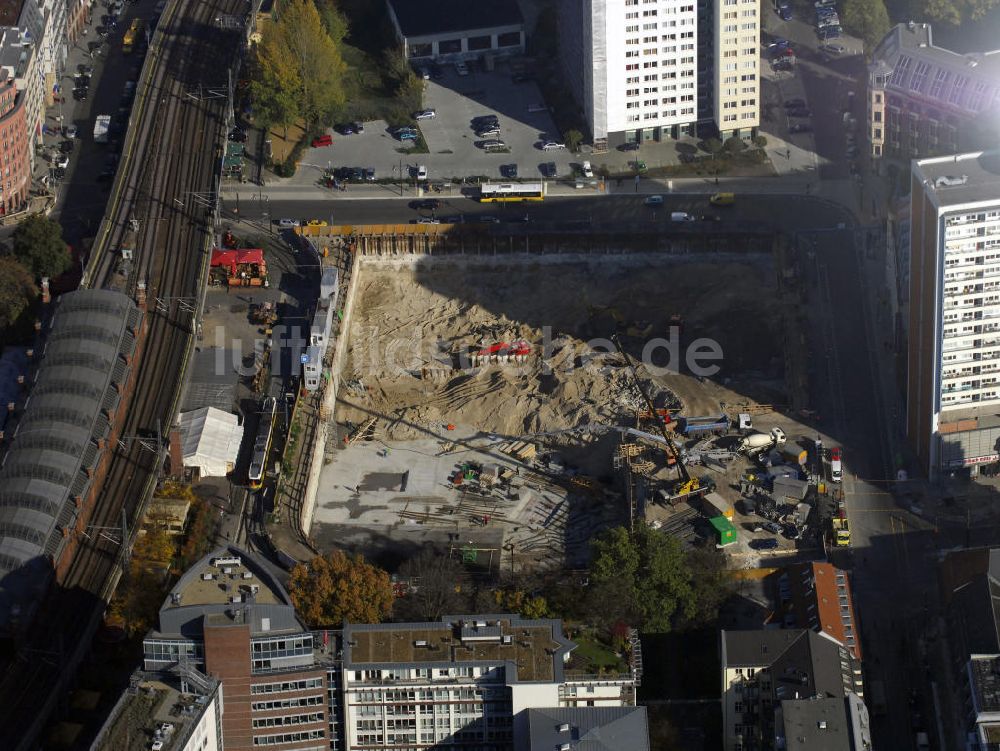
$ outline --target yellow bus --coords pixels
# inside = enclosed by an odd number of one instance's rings
[[[145,37],[145,21],[141,19],[134,19],[130,27],[123,36],[123,52],[127,54],[132,52],[137,42],[142,43]]]
[[[479,200],[484,203],[495,202],[509,202],[540,201],[544,199],[545,190],[543,183],[507,183],[501,184],[485,183],[480,186],[480,193]]]

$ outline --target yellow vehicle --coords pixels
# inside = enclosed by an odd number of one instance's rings
[[[732,206],[735,202],[735,193],[723,192],[721,193],[717,193],[711,196],[709,200],[712,205],[719,206]]]
[[[507,183],[501,184],[485,183],[480,186],[479,200],[484,203],[497,202],[509,202],[540,201],[544,199],[545,193],[545,187],[543,183]]]
[[[833,542],[836,547],[850,547],[851,537],[849,521],[846,517],[842,518],[838,517],[832,520],[832,530]]]
[[[125,33],[123,37],[123,52],[127,54],[132,52],[137,43],[144,43],[145,39],[145,21],[141,19],[134,19],[130,27]]]
[[[314,226],[319,227],[328,226],[328,224],[325,220],[317,219],[312,219],[307,222],[307,226]]]

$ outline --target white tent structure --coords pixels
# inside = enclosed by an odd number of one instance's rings
[[[197,468],[202,477],[225,476],[234,468],[243,436],[243,426],[239,424],[237,416],[209,406],[179,415],[179,426],[183,463],[186,468]]]

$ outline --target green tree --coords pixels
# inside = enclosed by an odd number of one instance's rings
[[[565,134],[565,140],[567,148],[572,152],[576,152],[579,148],[584,138],[583,134],[578,129],[570,129]]]
[[[1000,4],[1000,0],[922,0],[921,8],[924,16],[931,21],[948,23],[952,25],[957,25],[964,22],[982,20],[988,12],[992,10]]]
[[[388,616],[391,610],[394,596],[389,576],[385,571],[367,562],[360,554],[350,557],[338,550],[312,559],[306,564],[300,564],[293,568],[289,578],[288,590],[299,616],[312,627],[339,625],[345,621],[357,623],[378,623]]]
[[[756,147],[762,149],[766,147],[768,142],[766,137],[762,135],[758,135],[753,138],[753,142]]]
[[[494,592],[496,603],[502,610],[515,612],[527,619],[537,619],[550,617],[550,610],[544,596],[532,596],[522,590],[516,589],[502,589]]]
[[[347,19],[334,0],[316,0],[316,6],[322,22],[324,29],[335,45],[340,46],[347,35],[349,30]]]
[[[62,237],[61,225],[37,213],[28,217],[17,226],[12,237],[12,255],[36,277],[55,277],[67,270],[70,266],[72,260],[67,246]]]
[[[870,53],[886,34],[891,26],[887,10],[883,0],[843,0],[841,15],[844,25],[850,33],[862,39],[866,50]]]
[[[315,4],[310,0],[290,0],[280,9],[278,21],[266,28],[262,45],[267,44],[268,54],[261,59],[265,81],[272,63],[283,68],[291,68],[295,75],[288,78],[278,75],[273,78],[298,97],[302,116],[310,126],[329,116],[343,104],[345,96],[342,82],[346,68],[338,46],[326,31]]]
[[[740,137],[734,135],[728,138],[723,144],[724,150],[730,154],[734,155],[739,153],[745,149],[746,145]]]
[[[708,562],[684,550],[677,539],[657,530],[641,525],[632,532],[623,527],[611,529],[593,543],[594,555],[591,568],[592,612],[598,612],[605,623],[610,624],[620,620],[636,624],[644,633],[662,633],[711,620],[717,611],[718,604],[714,598],[702,603],[699,599],[706,597],[705,585],[697,580],[697,576],[705,570]],[[724,577],[724,571],[719,563],[719,576]]]
[[[702,149],[713,156],[713,157],[723,150],[723,142],[717,138],[713,137],[701,142],[699,145]]]
[[[0,330],[5,329],[13,324],[23,313],[38,293],[31,274],[21,262],[9,257],[0,257]]]

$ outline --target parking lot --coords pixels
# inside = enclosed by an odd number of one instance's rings
[[[537,110],[544,101],[534,81],[515,82],[507,65],[499,65],[493,73],[474,68],[461,77],[452,66],[440,66],[439,77],[425,81],[424,107],[435,110],[434,118],[419,120],[419,126],[429,150],[426,154],[411,154],[411,141],[400,141],[390,133],[389,125],[381,121],[364,123],[364,132],[345,136],[332,129],[333,145],[307,149],[294,183],[314,184],[327,168],[349,166],[375,169],[376,179],[391,179],[398,176],[401,167],[406,176],[416,165],[426,165],[430,181],[473,176],[502,177],[500,165],[517,164],[520,179],[542,178],[542,165],[554,162],[557,176],[570,176],[583,159],[564,150],[544,151],[538,146],[546,139],[561,140],[549,112]],[[484,140],[477,136],[472,126],[473,118],[492,114],[499,118],[499,135],[490,137],[503,140],[510,152],[488,153],[476,144]]]

